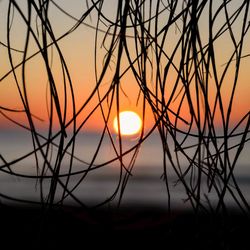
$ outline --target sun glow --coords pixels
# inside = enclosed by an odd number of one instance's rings
[[[141,117],[140,119],[139,115],[132,111],[124,111],[119,113],[120,129],[121,136],[122,135],[132,135],[136,134],[141,130],[142,124]],[[119,132],[118,125],[118,117],[116,116],[113,122],[113,124],[115,131],[118,135]]]

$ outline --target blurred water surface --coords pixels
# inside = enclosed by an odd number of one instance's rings
[[[163,172],[163,157],[161,141],[157,134],[151,134],[143,143],[140,148],[133,168],[122,198],[122,205],[135,205],[149,207],[166,207],[168,203],[168,198],[166,184],[162,177]],[[111,144],[108,136],[105,136],[92,167],[95,170],[89,171],[83,180],[81,180],[83,173],[71,176],[69,181],[68,188],[71,189],[79,182],[81,182],[73,192],[75,196],[88,206],[99,204],[113,194],[118,186],[121,168],[118,160],[108,164],[103,164],[117,156]],[[27,178],[13,175],[0,171],[0,193],[6,195],[19,199],[23,199],[35,201],[39,201],[41,196],[41,186],[39,180],[34,178]],[[21,157],[27,154],[33,150],[32,141],[30,133],[21,131],[2,131],[0,133],[0,151],[2,158],[0,162],[1,166],[6,162],[12,163],[12,161]],[[74,154],[77,158],[73,160],[72,168],[72,172],[81,171],[86,170],[93,158],[100,140],[100,134],[90,133],[82,133],[77,136],[75,146]],[[247,142],[237,162],[234,172],[239,186],[247,201],[250,201],[250,171],[249,167],[250,157],[250,147]],[[187,198],[186,193],[182,185],[177,183],[178,178],[174,172],[169,162],[167,160],[167,171],[171,203],[174,208],[182,209],[191,206],[184,200]],[[36,175],[41,172],[44,162],[43,158],[39,152],[37,154],[37,164],[34,153],[9,167],[14,173],[32,175]],[[127,138],[122,141],[123,152],[134,146],[139,138]],[[68,173],[70,162],[69,154],[65,154],[61,165],[60,174]],[[58,150],[56,146],[52,146],[50,150],[49,158],[52,166],[54,164]],[[50,179],[44,179],[42,187],[44,198],[48,194],[50,182]],[[124,164],[128,167],[133,153],[124,156]],[[207,194],[211,203],[217,199],[215,193],[211,192]],[[184,157],[179,157],[180,165],[185,169],[187,163]],[[57,200],[61,197],[63,190],[58,184],[58,189],[56,195]],[[227,202],[233,206],[235,205],[231,196],[227,194],[226,198]],[[175,157],[173,142],[169,139],[169,148]],[[119,151],[119,141],[114,134],[113,138],[114,143]],[[67,196],[66,203],[73,203],[72,199]],[[195,144],[195,139],[190,139],[189,145]],[[65,183],[67,177],[61,177],[61,181]],[[11,202],[1,197],[2,202]],[[229,152],[232,156],[236,153],[233,150]],[[232,144],[237,144],[237,138],[235,138]],[[194,149],[191,148],[189,154],[193,154]],[[46,141],[40,138],[41,144]],[[50,170],[47,170],[47,175],[51,174]],[[113,200],[113,203],[117,202],[118,198]],[[9,171],[6,167],[1,169]],[[204,190],[206,190],[205,185],[204,181]],[[125,171],[123,167],[123,175]],[[70,146],[68,152],[70,152]]]

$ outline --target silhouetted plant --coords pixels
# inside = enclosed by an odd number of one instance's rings
[[[141,144],[156,130],[160,135],[163,153],[163,177],[168,195],[168,208],[171,209],[171,193],[169,189],[168,169],[172,168],[177,178],[177,184],[185,188],[187,200],[195,211],[226,212],[228,205],[225,200],[226,195],[230,195],[241,210],[246,213],[250,211],[249,203],[242,193],[234,174],[241,151],[249,140],[250,115],[249,111],[236,122],[232,117],[232,110],[236,104],[236,94],[243,61],[248,59],[249,53],[245,44],[249,33],[249,0],[235,2],[228,0],[214,1],[210,0],[184,1],[171,0],[161,1],[144,0],[137,1],[127,0],[115,2],[114,17],[104,10],[109,1],[94,0],[86,1],[86,8],[79,18],[74,16],[58,2],[52,0],[22,1],[9,0],[6,18],[6,37],[1,38],[2,47],[8,55],[10,70],[1,74],[0,83],[4,84],[11,76],[14,81],[22,109],[0,106],[0,114],[15,125],[30,132],[34,150],[10,162],[1,154],[1,171],[22,178],[36,178],[40,188],[40,202],[20,200],[1,193],[2,197],[20,202],[35,203],[48,207],[63,203],[69,197],[82,207],[88,207],[74,192],[88,174],[114,162],[120,164],[120,173],[117,186],[112,195],[96,206],[101,206],[118,197],[118,205],[122,200],[122,196],[132,172]],[[92,82],[93,90],[78,108],[76,102],[77,95],[71,73],[71,67],[64,55],[64,50],[60,45],[60,41],[71,38],[72,34],[83,26],[95,32],[95,49],[93,53],[94,60],[95,82]],[[130,99],[130,94],[122,89],[122,80],[127,74],[131,74],[138,89],[137,103],[141,105],[141,113],[144,124],[136,143],[129,149],[124,149],[120,132],[118,138],[118,147],[114,140],[110,128],[111,112],[120,113],[122,97]],[[49,124],[45,133],[40,132],[37,115],[33,113],[29,98],[30,94],[27,80],[28,62],[38,57],[43,63],[41,73],[47,81],[47,97],[46,101]],[[88,163],[75,154],[76,139],[90,118],[98,112],[102,112],[103,128],[92,160]],[[73,25],[63,34],[58,36],[51,18],[50,8],[56,9],[72,21]],[[105,136],[108,136],[116,157],[100,164],[95,164]],[[13,166],[20,163],[30,155],[34,155],[37,174],[33,175],[22,174]],[[12,25],[16,18],[25,26],[22,49],[14,47],[15,33]],[[147,131],[144,126],[149,110],[154,118],[154,125]],[[16,113],[24,113],[28,123],[23,123],[14,117]],[[53,65],[60,65],[61,81],[59,85]],[[225,41],[231,47],[225,57],[221,51]],[[125,165],[123,157],[133,152],[130,163]],[[211,204],[209,198],[210,191],[217,196],[215,203]],[[70,157],[67,171],[61,167],[67,157]],[[77,175],[79,179],[74,186],[70,185],[70,179]],[[59,200],[54,197],[59,187],[63,190]],[[44,191],[44,180],[50,183],[48,194]],[[73,168],[75,162],[82,163],[82,170]],[[92,102],[96,97],[98,101],[93,106]],[[75,50],[73,40],[71,50]],[[237,143],[231,144],[236,137]],[[179,160],[184,157],[185,163]]]

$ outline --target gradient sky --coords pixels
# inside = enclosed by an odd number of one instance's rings
[[[76,110],[80,108],[90,95],[96,84],[94,63],[95,30],[83,24],[66,37],[59,41],[59,45],[67,63],[74,89]],[[26,63],[26,85],[31,113],[44,121],[34,119],[37,126],[43,128],[48,127],[48,116],[46,100],[48,93],[48,79],[41,55],[37,55]],[[242,63],[232,113],[232,122],[238,122],[250,109],[250,94],[249,73],[250,57],[244,57]],[[137,104],[139,89],[131,70],[121,78],[120,110],[133,110],[142,115],[142,97]],[[22,110],[23,106],[19,95],[13,74],[10,74],[0,82],[0,106],[5,108]],[[55,37],[59,37],[75,24],[75,20],[67,16],[51,4],[49,15]],[[15,12],[11,31],[11,46],[16,49],[23,50],[27,27],[17,12]],[[226,63],[232,52],[232,42],[227,34],[216,42],[216,57],[219,72],[223,70],[223,64]],[[61,103],[64,102],[63,78],[59,58],[55,48],[49,50],[52,70]],[[87,9],[85,1],[68,1],[55,1],[68,13],[77,18]],[[2,110],[0,117],[0,127],[17,127],[5,119],[4,114],[23,124],[28,124],[24,113],[9,112]],[[1,11],[0,24],[0,32],[1,42],[6,43],[7,10],[8,0],[2,0],[0,4]],[[110,87],[117,59],[114,55],[113,64],[111,63],[99,89],[102,97]],[[7,48],[0,44],[0,79],[10,70],[10,65]],[[98,130],[103,128],[103,121],[99,107],[84,126],[88,130]],[[101,71],[106,52],[101,43],[104,38],[104,33],[99,32],[97,43],[98,50],[97,59],[97,76]],[[234,70],[233,66],[226,78],[228,83],[223,85],[221,93],[226,107],[232,86]],[[96,93],[77,120],[79,125],[89,114],[99,101]],[[164,47],[167,53],[172,51],[180,33],[173,28]],[[104,2],[103,11],[110,19],[114,19],[117,1]],[[72,118],[72,103],[69,85],[67,85],[68,95],[68,101],[67,106],[61,105],[62,112],[67,109],[67,122]],[[202,39],[207,40],[207,8],[200,23]],[[166,101],[170,92],[177,74],[171,69],[168,79],[168,86],[166,90]],[[154,123],[153,114],[147,106],[145,126],[148,130]],[[14,66],[22,61],[22,53],[13,51],[12,52]],[[33,54],[39,49],[31,38],[28,50],[28,56]],[[96,12],[94,11],[91,16],[85,19],[85,23],[96,26]],[[148,72],[148,84],[154,92],[154,80],[155,72]],[[243,55],[250,54],[250,36],[247,34]],[[116,104],[114,101],[109,123],[111,127],[116,111]],[[213,79],[211,79],[210,101],[212,101],[215,95]],[[189,119],[189,110],[184,106],[181,113],[183,118]],[[159,16],[159,27],[163,27],[168,16]],[[20,84],[22,82],[21,73],[21,66],[15,71]],[[239,32],[241,21],[232,26],[235,33]],[[131,49],[131,56],[135,49],[132,38],[128,43]],[[122,64],[121,68],[126,69],[128,63],[125,59],[121,59]],[[170,105],[171,109],[176,110],[178,106],[178,100]],[[106,100],[102,105],[107,115],[108,106]],[[17,1],[25,12],[25,1]],[[32,28],[36,30],[35,16],[33,14],[32,19],[33,24]],[[216,25],[220,27],[220,22],[224,18],[219,16]],[[174,60],[176,64],[180,58],[179,51]],[[234,10],[237,1],[232,2],[232,11]],[[105,25],[101,23],[100,28],[107,31]],[[59,121],[55,117],[55,125]],[[109,43],[108,36],[105,43]],[[217,124],[221,122],[218,117]]]

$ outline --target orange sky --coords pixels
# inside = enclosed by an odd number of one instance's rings
[[[74,90],[76,111],[84,104],[95,87],[96,82],[95,78],[94,63],[94,30],[82,25],[74,32],[59,42],[59,45],[67,63]],[[34,119],[35,124],[40,128],[48,128],[48,117],[46,99],[49,92],[48,87],[48,78],[44,64],[41,55],[37,55],[26,63],[25,73],[26,77],[26,87],[31,113],[44,121],[42,122],[35,118]],[[250,111],[249,87],[249,71],[250,57],[242,59],[242,64],[232,112],[232,122],[237,122],[245,114]],[[132,110],[138,112],[142,117],[142,104],[143,102],[142,95],[137,105],[137,99],[139,92],[139,88],[131,70],[122,77],[120,82],[122,89],[120,92],[120,110]],[[55,81],[60,100],[62,113],[67,109],[66,124],[72,117],[72,102],[69,82],[67,79],[67,107],[64,106],[65,99],[64,95],[63,76],[59,58],[55,48],[53,48],[53,61],[51,67]],[[11,74],[0,82],[0,106],[12,109],[24,109],[17,88],[13,74]],[[16,13],[14,20],[11,36],[11,45],[16,48],[22,49],[25,41],[25,26]],[[55,34],[58,38],[75,22],[67,17],[58,10],[54,10],[51,22],[54,28]],[[115,67],[119,59],[122,62],[121,69],[125,70],[128,64],[126,60],[114,57],[106,74],[99,88],[101,96],[105,95],[111,84],[114,73]],[[229,56],[232,51],[232,44],[222,39],[217,44],[218,69],[222,71],[223,67],[222,65]],[[104,124],[99,106],[84,126],[84,129],[94,131],[102,129]],[[83,110],[77,119],[77,126],[79,126],[95,107],[98,102],[97,92]],[[0,54],[2,59],[0,63],[0,78],[10,70],[10,65],[6,48],[0,45]],[[106,52],[100,41],[105,37],[100,32],[100,40],[98,40],[97,69],[97,73],[99,76],[103,65],[103,60]],[[222,94],[224,103],[227,104],[233,78],[234,67],[230,72],[227,78],[229,82],[223,86]],[[151,109],[147,104],[145,122],[145,127],[147,131],[154,125],[154,119]],[[12,113],[1,110],[7,115],[19,122],[27,125],[27,119],[23,113]],[[166,102],[173,85],[177,75],[171,70],[168,77],[169,81],[166,89],[165,98]],[[154,92],[154,70],[156,66],[153,61],[153,80],[149,71],[147,78],[149,88]],[[169,43],[166,48],[166,52],[172,49],[178,34],[172,33],[175,35],[169,36]],[[1,37],[5,37],[6,27],[6,16],[1,16]],[[109,124],[112,130],[112,121],[116,114],[116,101],[114,100],[109,121]],[[5,117],[0,114],[0,127],[6,127],[15,126],[7,121]],[[12,52],[15,66],[22,60],[22,53],[16,52]],[[32,38],[30,44],[28,51],[28,56],[36,52],[38,48],[35,44]],[[185,104],[182,109],[181,116],[185,119],[189,120],[189,110]],[[16,71],[21,90],[22,88],[21,66]],[[211,84],[211,101],[212,103],[216,92],[213,92],[214,81],[212,78],[209,84]],[[81,11],[77,8],[71,8],[71,14],[80,15]],[[174,110],[178,107],[179,100],[177,98],[176,102],[171,103],[170,108]],[[108,113],[107,99],[103,103],[105,115]],[[3,0],[0,7],[6,10],[7,4]],[[130,47],[132,56],[135,51],[131,41]],[[181,58],[177,55],[175,59],[175,64]],[[54,118],[55,126],[58,126],[58,119]],[[66,0],[62,5],[66,8],[68,4]],[[249,48],[245,47],[244,52],[249,53]],[[217,118],[217,125],[221,122],[220,118]],[[91,23],[90,18],[85,21]],[[249,36],[247,42],[250,45]],[[107,9],[107,14],[111,14]],[[6,43],[6,38],[2,41]],[[48,49],[50,54],[52,50]],[[108,46],[109,40],[106,41]]]

